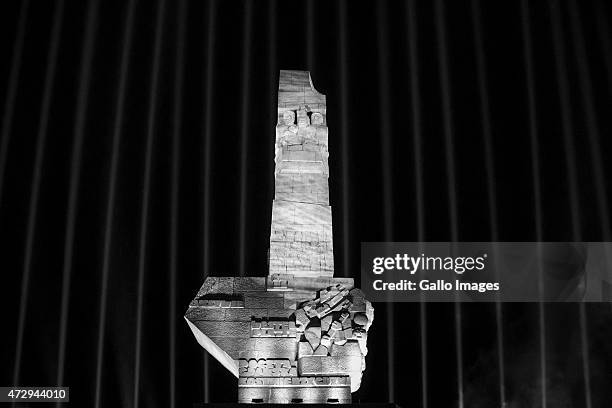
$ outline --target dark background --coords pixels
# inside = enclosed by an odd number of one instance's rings
[[[246,275],[265,276],[272,196],[278,69],[310,69],[316,89],[327,95],[330,138],[330,189],[334,218],[336,276],[359,277],[360,241],[401,241],[599,241],[610,240],[609,204],[611,140],[612,55],[609,6],[603,1],[474,2],[256,1],[165,1],[133,1],[5,2],[0,7],[0,93],[3,99],[0,156],[1,385],[50,386],[60,382],[71,389],[71,406],[187,407],[199,401],[230,402],[236,399],[235,380],[215,361],[208,362],[181,316],[206,275],[237,276],[242,254]],[[355,402],[395,401],[403,406],[465,407],[498,407],[503,392],[509,407],[541,407],[544,393],[549,407],[608,407],[612,401],[611,305],[587,305],[582,320],[578,304],[503,304],[499,315],[494,304],[463,304],[459,310],[454,304],[376,306],[376,317],[368,343],[367,369]],[[504,346],[502,371],[499,362],[499,327]],[[457,392],[461,372],[463,397]]]

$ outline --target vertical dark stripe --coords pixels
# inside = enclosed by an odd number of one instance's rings
[[[560,18],[559,3],[555,0],[548,1],[551,18],[551,22],[553,45],[555,60],[555,69],[559,96],[563,143],[564,147],[569,192],[571,229],[572,239],[579,242],[581,239],[581,230],[580,211],[576,165],[574,154],[574,146],[572,134],[573,128],[569,86],[567,75],[567,66],[563,36],[562,31]]]
[[[602,236],[604,241],[610,241],[611,237],[609,211],[609,206],[606,191],[601,153],[600,132],[596,116],[592,93],[592,83],[589,72],[588,61],[584,46],[584,37],[576,0],[570,0],[569,4],[570,12],[570,24],[575,55],[579,71],[580,89],[582,104],[586,118],[587,135],[588,135],[592,169],[594,174],[599,216],[602,226]],[[587,395],[587,405],[591,405],[590,363],[587,316],[585,303],[580,303],[580,317],[583,369],[585,376],[585,387]]]
[[[240,159],[240,189],[239,244],[239,276],[245,276],[246,272],[246,231],[248,200],[247,188],[248,184],[248,142],[249,116],[250,82],[250,58],[252,15],[252,2],[249,0],[245,0],[244,27],[242,61],[242,77],[241,82],[242,90],[241,125],[240,138],[241,142]]]
[[[532,44],[531,39],[532,35],[531,30],[529,6],[527,0],[521,0],[521,7],[522,33],[526,81],[528,124],[528,128],[530,140],[531,161],[532,163],[535,225],[536,239],[540,242],[543,238],[543,228],[541,188],[540,161],[538,135],[537,108],[535,94],[535,82]]]
[[[471,8],[474,31],[474,40],[478,80],[478,89],[480,100],[480,115],[482,122],[482,127],[483,141],[485,153],[485,160],[487,191],[491,235],[493,241],[497,241],[498,237],[498,221],[495,182],[495,177],[494,154],[492,144],[490,112],[489,109],[489,98],[487,88],[487,76],[484,46],[483,42],[479,0],[472,0]]]
[[[424,186],[423,165],[422,142],[421,105],[421,101],[419,85],[419,69],[418,54],[416,5],[414,0],[408,0],[407,5],[408,17],[408,35],[410,74],[412,117],[413,147],[413,153],[415,180],[416,216],[417,233],[419,241],[425,241],[425,205]]]
[[[343,270],[341,275],[348,277],[351,270],[350,265],[349,249],[350,241],[350,229],[349,200],[350,194],[349,171],[349,156],[348,152],[349,136],[349,126],[348,109],[349,99],[348,78],[349,72],[348,68],[347,33],[347,26],[346,17],[347,9],[346,0],[338,0],[338,42],[339,69],[340,105],[340,130],[341,168],[342,192],[342,201],[341,205],[343,217],[342,223],[344,244],[342,247]]]
[[[389,242],[393,240],[392,176],[392,159],[390,138],[389,107],[390,92],[388,80],[389,75],[388,56],[387,22],[386,5],[380,1],[377,5],[377,43],[379,50],[378,76],[380,85],[379,104],[380,125],[381,129],[381,154],[383,197],[383,214],[384,240]],[[387,355],[388,361],[395,361],[394,344],[394,306],[390,301],[387,305]],[[388,385],[388,402],[395,402],[395,367],[392,363],[387,365]]]
[[[574,150],[572,115],[564,41],[561,25],[560,4],[555,0],[549,0],[555,61],[560,100],[562,129],[564,146],[568,178],[570,201],[572,236],[573,241],[579,242],[582,238],[578,184]],[[581,331],[581,341],[584,385],[585,389],[585,408],[592,408],[588,358],[588,350],[584,303],[579,303],[579,315]]]
[[[306,49],[307,53],[306,64],[307,70],[311,71],[314,69],[315,59],[315,47],[314,6],[312,0],[305,0],[304,2],[306,23]]]
[[[40,116],[36,140],[36,148],[31,193],[29,202],[26,238],[24,253],[23,275],[20,296],[19,311],[13,381],[13,385],[19,385],[23,348],[23,342],[27,313],[29,289],[38,212],[38,206],[44,156],[48,131],[54,81],[56,72],[64,10],[64,0],[59,0],[55,9],[46,69]]]
[[[210,240],[211,228],[211,187],[212,179],[211,175],[212,167],[212,151],[213,97],[214,51],[215,35],[216,0],[209,0],[207,10],[207,41],[205,50],[206,74],[204,87],[205,99],[204,125],[203,172],[203,267],[203,273],[206,277],[210,272],[210,268],[212,255]],[[203,360],[203,398],[205,403],[209,403],[209,357],[208,353],[204,353]]]
[[[584,378],[585,396],[585,400],[586,408],[592,408],[591,384],[590,361],[588,326],[587,315],[586,310],[586,306],[584,302],[579,302],[579,317],[580,329],[581,349],[582,365]]]
[[[170,266],[169,329],[169,390],[170,408],[175,408],[176,404],[176,330],[177,302],[178,254],[178,231],[180,180],[180,155],[182,126],[183,94],[184,56],[187,8],[188,8],[187,0],[179,0],[177,18],[177,43],[175,59],[174,107],[173,114],[172,146],[171,161],[171,186],[170,190],[171,198],[170,209],[171,213],[170,220]]]
[[[586,125],[592,169],[594,175],[597,199],[597,206],[602,227],[602,235],[604,241],[611,241],[611,236],[608,197],[607,199],[604,170],[601,153],[601,139],[600,130],[597,119],[592,92],[593,88],[586,52],[582,26],[577,5],[575,0],[568,1],[570,12],[570,25],[572,36],[573,47],[579,72],[581,102],[586,119]]]
[[[17,33],[15,38],[10,71],[9,75],[7,92],[2,120],[2,126],[0,144],[0,210],[3,202],[3,193],[4,177],[10,134],[14,117],[15,103],[18,87],[20,70],[22,59],[24,41],[27,16],[29,5],[29,0],[23,0],[21,4],[17,26]]]
[[[440,64],[440,76],[442,99],[443,127],[445,142],[445,153],[447,164],[447,180],[449,203],[449,210],[451,226],[451,241],[458,242],[458,222],[455,171],[454,154],[454,140],[452,125],[452,117],[451,92],[449,76],[449,65],[447,53],[445,12],[443,4],[441,0],[436,0],[435,5],[437,39],[439,44],[438,47],[438,57]],[[456,353],[457,380],[459,408],[463,408],[464,404],[463,378],[462,333],[461,322],[462,318],[461,309],[461,304],[457,300],[454,304],[455,318]]]
[[[593,3],[595,3],[595,10],[594,12],[596,20],[597,33],[601,47],[601,53],[603,57],[607,76],[609,93],[612,93],[612,41],[607,19],[608,13],[607,14],[602,0],[598,0]]]
[[[531,36],[530,14],[527,0],[521,0],[521,23],[524,57],[527,98],[528,128],[530,143],[530,151],[533,180],[534,211],[536,239],[540,243],[543,239],[543,227],[539,149],[538,136],[537,113],[535,94],[535,85],[533,59]],[[547,408],[547,392],[546,381],[547,377],[546,352],[546,315],[544,302],[541,300],[538,305],[539,329],[540,364],[541,404],[542,408]],[[538,268],[538,289],[543,300],[543,282],[542,269]]]
[[[69,315],[69,305],[72,271],[75,228],[78,204],[78,194],[80,183],[81,166],[86,117],[91,83],[91,72],[94,49],[94,41],[97,24],[99,4],[99,0],[89,0],[82,50],[81,63],[78,86],[75,118],[73,147],[71,155],[70,180],[63,258],[61,306],[59,328],[57,385],[62,386],[64,378],[65,356],[67,337],[67,331]],[[57,406],[61,406],[58,401]]]
[[[269,48],[268,49],[268,92],[269,98],[268,102],[269,110],[269,121],[270,141],[275,144],[276,133],[275,131],[278,120],[277,97],[277,91],[279,83],[279,76],[277,48],[277,4],[276,0],[270,0],[268,3],[267,15],[268,21],[268,28],[267,32]],[[274,167],[275,163],[273,157],[268,156],[266,174],[268,174],[272,189],[272,198],[274,197],[275,185]],[[269,263],[269,258],[265,260]],[[268,152],[272,153],[273,149]]]
[[[210,230],[211,232],[210,217],[211,199],[210,194],[211,190],[212,150],[213,100],[214,91],[213,88],[214,66],[215,24],[216,0],[211,0],[208,2],[207,15],[207,42],[205,50],[206,70],[205,82],[204,86],[205,98],[204,127],[204,147],[203,151],[204,165],[203,173],[204,177],[204,221],[203,230],[204,234],[203,263],[203,273],[208,275],[212,253],[210,249]]]
[[[275,143],[275,131],[278,120],[277,97],[277,91],[279,83],[279,73],[277,49],[277,4],[276,0],[270,0],[268,4],[268,28],[267,32],[269,45],[268,50],[269,87],[268,91],[269,95],[270,118],[269,127],[271,134],[269,139]],[[274,167],[275,163],[274,158],[269,157],[267,163],[268,163],[267,172],[271,181],[272,193],[272,197],[274,197],[275,186]],[[269,258],[265,260],[269,263]]]
[[[379,51],[378,80],[380,84],[379,103],[379,108],[381,135],[381,154],[383,197],[383,215],[384,239],[390,242],[393,238],[393,233],[392,180],[392,171],[393,167],[391,149],[390,121],[389,108],[390,93],[389,83],[388,44],[386,7],[383,1],[377,4],[377,42]]]
[[[449,74],[449,65],[447,52],[445,12],[443,4],[441,0],[436,0],[435,5],[437,38],[438,42],[438,57],[440,65],[440,79],[442,102],[443,130],[445,141],[445,155],[447,163],[447,182],[448,190],[451,240],[458,241],[458,218],[455,170],[454,147],[454,138],[452,124],[452,115],[451,92]]]
[[[415,193],[416,205],[416,220],[418,241],[424,242],[426,238],[425,227],[425,201],[423,183],[422,127],[421,120],[421,100],[419,82],[419,72],[418,53],[416,5],[414,0],[407,0],[407,18],[410,74],[410,85],[412,116],[412,131]],[[428,408],[428,397],[427,320],[427,304],[423,299],[419,306],[421,361],[421,378],[422,408]]]
[[[108,284],[112,241],[118,167],[124,115],[127,83],[132,42],[136,0],[130,0],[127,6],[124,36],[122,40],[122,50],[119,75],[119,81],[115,106],[112,140],[111,157],[104,229],[103,260],[101,282],[99,310],[98,339],[97,343],[94,408],[101,408],[102,377],[104,358],[104,347],[106,327],[106,317],[108,293]]]
[[[478,88],[481,106],[480,113],[482,124],[483,141],[485,153],[485,166],[491,240],[495,242],[499,240],[498,229],[497,202],[496,198],[495,179],[494,153],[492,145],[491,124],[489,105],[489,97],[487,87],[487,72],[484,45],[482,35],[482,30],[480,10],[481,6],[479,0],[472,0],[471,7],[473,24],[474,42],[478,79]],[[502,305],[498,296],[495,304],[496,332],[498,355],[498,366],[500,401],[500,406],[504,406],[506,402],[505,391],[504,348],[503,319],[503,314]],[[495,260],[499,259],[494,255]]]
[[[277,120],[277,113],[276,104],[277,106],[276,92],[278,84],[276,80],[278,73],[277,68],[277,19],[276,12],[277,4],[276,0],[270,0],[268,3],[268,31],[267,33],[270,45],[268,48],[268,63],[270,75],[270,80],[269,84],[270,88],[271,108],[272,129],[276,126]],[[270,160],[270,166],[272,167],[273,160]],[[273,173],[270,172],[272,178]]]
[[[134,397],[133,404],[134,408],[138,408],[140,401],[140,388],[142,344],[142,325],[144,304],[145,278],[145,270],[147,265],[148,227],[153,155],[156,131],[156,118],[162,47],[162,41],[164,34],[165,0],[159,0],[156,22],[153,63],[152,69],[147,120],[147,128],[144,172],[143,177],[143,193],[141,207],[140,232],[140,240],[138,260],[138,279],[136,321],[134,374]]]

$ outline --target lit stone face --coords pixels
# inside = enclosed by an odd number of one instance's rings
[[[328,139],[325,96],[314,90],[308,71],[280,71],[275,151],[275,195],[272,207],[268,277],[208,277],[186,312],[185,319],[200,344],[238,378],[238,403],[351,403],[351,393],[359,388],[365,363],[367,337],[374,315],[372,306],[359,289],[354,288],[352,278],[334,278],[332,223],[332,211],[329,205],[328,168]]]
[[[295,122],[295,114],[294,112],[289,110],[290,111],[287,111],[283,112],[283,121],[285,125],[289,126],[294,124]]]

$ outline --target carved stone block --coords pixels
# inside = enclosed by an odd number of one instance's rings
[[[234,280],[234,284],[233,289],[234,293],[252,292],[263,291],[266,289],[266,278],[262,277],[235,277]]]
[[[313,349],[309,341],[300,341],[298,345],[298,358],[311,355],[313,354]]]

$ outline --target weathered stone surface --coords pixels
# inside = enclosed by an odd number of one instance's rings
[[[348,373],[357,373],[361,376],[361,356],[316,356],[314,355],[301,358],[298,361],[298,374],[307,376],[312,375],[345,375]]]
[[[344,331],[343,330],[339,330],[334,337],[334,345],[341,346],[345,345],[347,342]],[[332,351],[335,351],[337,347],[333,347]]]
[[[251,359],[240,358],[238,362],[239,373],[240,377],[284,377],[284,378],[297,376],[297,369],[295,360],[285,359],[277,359],[249,358]]]
[[[303,341],[298,344],[298,358],[310,355],[314,354],[313,353],[313,349],[311,345],[308,341]]]
[[[354,318],[354,322],[359,325],[364,326],[368,323],[368,319],[365,313],[356,313]]]
[[[210,295],[216,297],[214,298],[205,298],[209,295],[205,295],[204,298],[199,299],[191,306],[198,306],[202,308],[209,308],[216,309],[220,308],[224,309],[235,308],[244,308],[244,299],[234,299],[230,296],[224,299],[218,299],[216,295]]]
[[[250,326],[250,337],[289,337],[296,338],[296,327],[294,322],[287,320],[283,321],[273,320],[252,320]]]
[[[357,341],[348,341],[342,346],[334,346],[329,354],[332,356],[361,356],[362,354],[361,350]]]
[[[273,205],[272,219],[273,227],[280,225],[285,226],[285,224],[306,225],[331,225],[331,206],[326,206],[307,203],[287,201],[275,201]]]
[[[292,376],[275,376],[271,377],[259,376],[241,376],[238,381],[239,386],[250,387],[260,385],[287,387],[297,387],[304,386],[323,387],[332,385],[345,386],[350,385],[350,380],[348,376],[328,376],[324,377],[306,376],[302,377]],[[253,360],[239,360],[239,368],[242,369]]]
[[[273,385],[263,379],[254,380],[246,379],[245,382],[250,383],[249,385],[240,383],[238,391],[238,403],[278,403],[282,404],[301,403],[336,403],[347,404],[351,402],[350,386],[334,381],[329,381],[328,379],[337,377],[303,377],[314,380],[298,384]],[[276,384],[282,383],[284,379],[278,378]]]
[[[309,342],[313,349],[316,349],[320,343],[321,337],[321,328],[319,327],[310,327],[305,330],[304,335],[307,341]]]
[[[249,292],[247,295],[246,293],[244,299],[245,304],[245,308],[266,308],[279,309],[284,308],[284,298],[282,295],[282,293],[274,296],[269,296],[270,292]]]
[[[196,297],[197,298],[201,297],[207,294],[233,294],[233,287],[234,277],[207,277],[205,280]]]
[[[216,337],[210,337],[210,340],[226,353],[231,359],[236,360],[240,358],[282,358],[294,360],[297,355],[297,340],[294,338],[270,338]],[[238,371],[234,373],[238,378]]]
[[[328,352],[328,348],[326,345],[320,344],[314,351],[313,355],[316,356],[327,356]]]
[[[215,321],[196,321],[194,323],[198,329],[205,333],[210,337],[239,337],[246,338],[250,337],[250,322],[227,322],[227,324],[220,324]]]
[[[302,309],[295,311],[295,320],[299,331],[303,331],[310,321],[308,317]]]
[[[269,310],[268,308],[268,316],[269,320],[276,320],[289,319],[291,315],[292,315],[294,311],[290,309],[285,308],[279,309],[274,308],[270,308]]]
[[[226,311],[221,309],[216,309],[199,307],[195,306],[196,307],[190,307],[186,313],[185,317],[192,321],[202,320],[213,321],[221,321],[225,320],[225,315]]]
[[[250,321],[254,318],[263,319],[267,319],[269,316],[269,309],[265,308],[246,308],[242,309],[231,309],[225,310],[224,320],[229,321]]]
[[[323,332],[327,332],[329,329],[332,323],[332,317],[333,316],[329,315],[322,319],[321,320],[321,329]]]
[[[235,293],[249,292],[262,291],[266,290],[266,281],[265,277],[235,277],[233,289]]]

